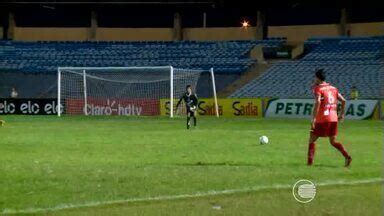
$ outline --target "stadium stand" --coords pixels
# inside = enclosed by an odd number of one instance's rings
[[[8,86],[19,86],[24,89],[20,90],[23,97],[55,97],[56,75],[57,67],[62,66],[98,67],[117,66],[160,66],[171,65],[175,67],[198,69],[209,69],[213,67],[215,71],[218,91],[238,78],[244,72],[254,64],[256,60],[250,58],[249,53],[252,48],[256,45],[263,45],[265,53],[271,51],[271,48],[278,48],[285,43],[285,38],[272,38],[265,40],[209,42],[205,41],[191,41],[169,42],[162,41],[150,42],[92,42],[88,41],[84,42],[63,41],[59,42],[52,41],[32,42],[10,41],[0,41],[0,84]],[[201,91],[203,96],[211,96],[206,94],[202,88]]]
[[[247,84],[233,93],[230,97],[268,97],[291,98],[307,98],[312,97],[310,89],[315,69],[323,68],[328,73],[328,81],[339,87],[340,91],[349,97],[349,92],[354,85],[360,91],[360,98],[382,98],[383,96],[380,91],[381,85],[380,80],[383,80],[384,68],[384,37],[335,37],[333,38],[312,38],[306,41],[305,46],[305,54],[303,58],[299,60],[278,62],[274,64],[264,73],[259,77],[251,81]]]
[[[248,53],[254,45],[262,44],[267,48],[281,45],[284,41],[281,39],[271,39],[267,40],[243,41],[209,42],[186,41],[176,42],[23,42],[1,41],[0,54],[1,58],[0,65],[0,69],[5,70],[15,70],[25,72],[55,72],[58,66],[86,66],[90,67],[121,66],[158,66],[171,65],[177,67],[208,69],[214,67],[216,72],[231,73],[239,73],[243,72],[254,63],[254,60],[250,59]]]

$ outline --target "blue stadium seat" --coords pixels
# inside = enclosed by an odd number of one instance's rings
[[[316,69],[321,68],[325,69],[329,77],[329,81],[339,87],[341,92],[348,96],[353,85],[358,88],[361,98],[382,98],[381,83],[384,76],[384,37],[339,37],[333,38],[325,37],[323,38],[311,38],[305,42],[305,55],[301,60],[295,61],[280,62],[272,65],[267,71],[258,78],[252,81],[232,94],[231,97],[269,97],[292,98],[308,98],[312,96],[310,89],[312,84],[313,74]]]
[[[157,65],[169,65],[171,62],[174,67],[193,67],[207,69],[212,67],[216,68],[216,73],[240,73],[245,71],[255,62],[247,55],[254,45],[261,44],[267,47],[279,47],[285,43],[285,38],[272,38],[267,40],[214,42],[202,41],[183,41],[179,42],[159,41],[127,42],[115,41],[109,42],[103,41],[97,42],[47,41],[33,42],[11,41],[0,41],[0,70],[13,70],[23,72],[55,73],[58,66],[140,66]]]

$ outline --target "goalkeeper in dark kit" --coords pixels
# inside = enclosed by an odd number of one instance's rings
[[[187,129],[191,128],[190,127],[190,120],[192,116],[193,118],[194,126],[195,128],[197,124],[196,113],[198,103],[198,99],[195,93],[192,92],[192,88],[191,85],[187,85],[186,87],[186,91],[180,98],[176,106],[176,110],[178,110],[179,104],[180,106],[181,101],[184,101],[186,106],[187,122]]]

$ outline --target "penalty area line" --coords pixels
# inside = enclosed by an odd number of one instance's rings
[[[81,204],[63,204],[48,208],[38,208],[14,209],[4,209],[0,214],[27,214],[49,212],[56,211],[79,208],[94,207],[106,205],[119,204],[129,203],[136,202],[159,201],[173,200],[189,198],[193,198],[206,197],[210,196],[231,194],[240,193],[252,192],[271,189],[289,189],[293,187],[293,185],[287,184],[277,184],[273,185],[269,185],[249,187],[240,189],[213,190],[203,192],[199,192],[192,194],[168,195],[160,196],[137,198],[133,198],[117,200],[105,201],[94,201]],[[380,178],[371,178],[373,179],[353,180],[355,181],[341,180],[320,182],[318,183],[314,182],[316,187],[321,186],[335,186],[340,185],[344,186],[364,184],[377,183],[381,182],[384,183],[384,179]]]

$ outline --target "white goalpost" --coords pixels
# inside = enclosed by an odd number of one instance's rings
[[[57,95],[58,104],[60,104],[60,109],[58,116],[63,114],[70,115],[114,115],[137,116],[145,116],[168,115],[173,118],[175,111],[175,106],[180,97],[185,91],[186,85],[191,85],[193,89],[197,94],[203,93],[204,97],[212,98],[214,102],[215,115],[219,118],[219,111],[217,101],[216,86],[213,68],[209,70],[202,70],[175,68],[171,66],[157,66],[155,67],[59,67],[57,73],[57,84],[58,88]]]

